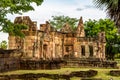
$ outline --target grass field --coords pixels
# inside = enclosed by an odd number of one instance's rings
[[[6,75],[17,74],[21,74],[34,73],[35,74],[40,73],[55,74],[68,74],[72,72],[73,71],[82,71],[91,70],[89,69],[98,71],[98,74],[95,76],[91,78],[102,78],[102,80],[120,80],[120,75],[119,77],[111,76],[109,74],[110,70],[119,70],[120,69],[120,59],[116,59],[115,61],[119,64],[117,64],[119,68],[119,69],[113,69],[99,68],[64,68],[53,70],[21,70],[13,71],[2,73],[0,73],[0,75]],[[81,80],[81,78],[79,77],[75,77],[71,78],[71,80]],[[51,79],[43,78],[39,78],[39,80],[53,80]],[[62,80],[64,79],[60,79],[58,80]]]
[[[98,68],[60,68],[62,69],[50,70],[21,70],[13,71],[2,73],[0,73],[0,75],[4,75],[19,74],[34,73],[35,74],[40,73],[55,74],[68,74],[72,72],[73,71],[82,71],[91,70],[89,69],[94,70],[98,71],[98,74],[95,76],[91,78],[102,78],[104,80],[120,80],[120,75],[119,77],[111,76],[109,75],[109,71],[112,70],[120,70],[118,69],[112,69]],[[115,61],[119,64],[117,64],[120,69],[120,59],[116,59]],[[71,80],[78,80],[82,79],[78,77],[75,77],[71,78]],[[51,79],[43,78],[39,78],[39,80],[53,80]],[[62,79],[61,79],[59,80],[64,80]]]
[[[2,73],[0,73],[0,75],[5,75],[18,74],[32,73],[36,73],[34,74],[41,73],[55,74],[68,74],[73,71],[83,71],[92,69],[93,70],[97,70],[98,72],[98,74],[94,77],[91,78],[102,78],[104,80],[110,80],[112,77],[112,80],[120,80],[120,75],[119,77],[111,76],[109,75],[109,71],[112,70],[119,70],[117,69],[108,69],[102,68],[104,69],[98,68],[60,68],[62,69],[50,70],[21,70],[13,71]],[[70,79],[72,80],[79,80],[81,79],[77,77],[73,77],[73,78]],[[41,78],[38,80],[49,80],[51,79]]]

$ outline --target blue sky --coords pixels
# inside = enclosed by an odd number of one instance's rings
[[[44,0],[44,1],[41,6],[36,6],[35,4],[31,4],[34,6],[35,10],[36,11],[31,11],[23,14],[21,15],[16,14],[14,15],[10,15],[10,13],[7,17],[12,21],[14,21],[15,17],[18,16],[30,16],[30,17],[33,21],[37,21],[38,22],[38,26],[39,28],[39,24],[45,23],[46,20],[47,22],[50,18],[51,20],[51,16],[56,16],[63,15],[75,18],[80,18],[82,16],[84,21],[87,21],[89,19],[95,19],[97,20],[101,18],[106,18],[106,14],[105,12],[100,10],[101,9],[97,9],[94,5],[92,1],[94,0]],[[0,43],[2,40],[6,40],[8,39],[8,35],[4,33],[0,33]]]

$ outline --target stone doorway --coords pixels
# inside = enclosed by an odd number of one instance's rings
[[[64,50],[65,48],[65,56],[69,58],[74,57],[73,51],[74,49],[73,50],[73,45],[65,45]]]

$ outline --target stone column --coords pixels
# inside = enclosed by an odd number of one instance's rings
[[[53,41],[53,51],[52,58],[55,58],[55,43]]]
[[[79,45],[79,49],[78,53],[80,58],[83,56],[80,54],[82,54],[81,49],[81,45]]]
[[[90,54],[89,51],[89,45],[87,43],[85,46],[85,57],[87,57],[88,58]]]
[[[101,59],[105,59],[105,45],[107,44],[102,43],[101,46]]]
[[[106,43],[104,43],[103,46],[103,59],[105,59],[106,58],[105,53],[105,49]]]
[[[97,49],[98,51],[97,43],[94,43],[93,48],[93,56],[96,57],[97,55]]]
[[[73,45],[74,52],[74,56],[77,57],[81,57],[81,45],[80,47],[79,43],[75,42]]]

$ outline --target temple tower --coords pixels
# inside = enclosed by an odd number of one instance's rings
[[[21,17],[16,17],[14,21],[14,24],[23,24],[28,26],[28,29],[25,29],[21,31],[23,32],[25,36],[26,37],[22,38],[18,36],[16,36],[9,34],[9,49],[20,49],[24,52],[23,56],[32,57],[39,56],[35,53],[38,53],[37,44],[36,46],[37,42],[37,22],[33,21],[28,17],[30,16],[25,16]]]
[[[76,37],[85,37],[84,24],[83,23],[82,16],[79,21],[78,26],[76,32]]]

